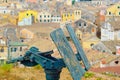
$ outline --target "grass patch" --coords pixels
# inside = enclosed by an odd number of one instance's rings
[[[41,65],[37,65],[33,67],[33,68],[38,70],[39,68],[39,70],[43,68],[42,67]]]
[[[3,75],[8,73],[12,70],[13,66],[13,64],[4,64],[0,66],[0,75]]]
[[[91,78],[96,74],[94,74],[90,72],[86,72],[84,76],[86,78]]]
[[[99,77],[95,80],[105,80],[103,78]]]

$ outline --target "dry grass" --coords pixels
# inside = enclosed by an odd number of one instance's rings
[[[3,75],[0,75],[0,80],[47,80],[45,78],[45,74],[43,69],[42,68],[38,69],[34,68],[24,68],[14,67],[11,71]],[[86,77],[87,76],[83,77],[82,76],[82,80],[119,80],[120,78],[112,76],[105,75],[98,73],[96,73],[88,71],[85,75],[89,75]],[[69,72],[66,68],[64,68],[61,73],[60,78],[60,80],[73,80]]]

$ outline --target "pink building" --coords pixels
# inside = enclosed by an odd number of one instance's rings
[[[27,2],[36,3],[37,3],[37,0],[27,0]]]

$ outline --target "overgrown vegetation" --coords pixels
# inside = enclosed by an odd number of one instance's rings
[[[42,67],[41,65],[37,65],[33,67],[33,68],[38,70],[39,68],[39,70],[43,68]]]
[[[105,80],[103,78],[99,77],[95,80]]]
[[[0,70],[3,70],[5,72],[10,72],[13,67],[13,64],[2,64],[4,65],[0,66]]]
[[[91,78],[96,75],[91,72],[86,72],[84,76],[86,78]]]

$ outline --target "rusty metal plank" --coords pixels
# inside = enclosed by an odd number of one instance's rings
[[[70,46],[70,45],[65,36],[62,30],[62,28],[61,30],[60,28],[56,30],[51,33],[50,35],[58,50],[63,58],[63,60],[65,63],[72,76],[73,80],[80,80],[80,78],[84,75],[85,71],[81,66],[78,60],[77,59],[77,58],[74,53],[71,47]]]
[[[83,52],[82,46],[81,46],[79,41],[76,35],[75,34],[74,30],[73,29],[70,25],[67,25],[66,27],[68,31],[73,42],[77,50],[79,55],[80,55],[81,59],[83,62],[85,66],[85,70],[88,70],[90,68],[90,64],[86,56],[84,50]]]

